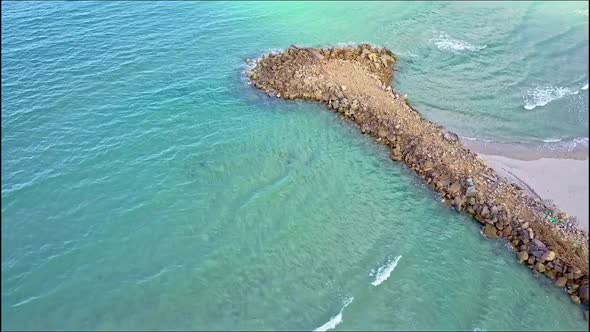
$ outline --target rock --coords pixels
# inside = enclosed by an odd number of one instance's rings
[[[453,142],[455,142],[459,140],[458,136],[454,133],[447,130],[444,133],[443,137],[447,140]],[[406,98],[406,95],[404,95],[404,98]]]
[[[570,280],[574,280],[574,274],[571,272],[567,272],[569,273],[565,273],[564,276],[565,278]]]
[[[557,272],[562,273],[563,273],[563,269],[561,265],[558,265],[554,264],[554,268]]]
[[[473,197],[477,195],[477,191],[475,187],[473,186],[469,186],[466,191],[466,197]]]
[[[459,197],[458,196],[456,197],[455,198],[453,202],[454,207],[455,206],[457,211],[460,212],[463,204],[463,200]]]
[[[344,85],[341,86],[342,91],[346,91],[347,89],[348,88]]]
[[[485,222],[484,218],[480,215],[476,215],[474,218],[479,222],[482,224],[485,224]]]
[[[474,183],[472,178],[467,178],[466,181],[467,186],[469,187],[474,186]]]
[[[552,251],[546,251],[541,257],[542,260],[548,261],[552,261],[554,260],[556,256],[554,252]]]
[[[336,100],[332,102],[332,108],[335,110],[339,108],[339,102],[340,101]]]
[[[531,250],[540,250],[544,252],[547,251],[547,248],[545,244],[541,241],[537,239],[533,239],[531,242]]]
[[[449,192],[454,195],[458,194],[460,191],[461,187],[459,183],[457,182],[453,182],[449,188]]]
[[[575,267],[569,269],[574,275],[574,279],[578,279],[582,277],[583,273],[582,272],[579,268]]]
[[[533,230],[532,228],[528,228],[527,230],[529,234],[529,239],[532,239],[530,240],[534,239],[534,235]]]
[[[534,256],[530,256],[527,262],[530,266],[531,265],[534,264],[535,260],[535,257]]]
[[[489,211],[488,207],[484,205],[480,214],[484,217],[488,217],[489,215]]]
[[[564,212],[563,212],[559,214],[559,219],[563,220],[567,220],[569,217],[568,213]]]
[[[491,210],[491,214],[494,216],[496,216],[498,213],[498,208],[496,206],[492,206]]]
[[[434,166],[433,162],[429,161],[424,162],[423,171],[427,172],[428,171],[432,170]]]
[[[488,237],[491,238],[497,238],[496,229],[493,225],[490,224],[486,224],[483,228],[483,234]]]
[[[580,286],[578,290],[578,295],[582,302],[587,303],[589,300],[589,289],[588,285],[583,285],[585,286]]]
[[[545,252],[540,250],[535,250],[531,251],[531,254],[537,258],[537,259],[541,259]]]
[[[524,261],[528,260],[529,256],[527,252],[525,251],[521,251],[517,253],[517,257],[518,257],[520,263],[524,262]]]
[[[527,222],[524,223],[520,226],[524,229],[530,228],[529,227],[529,223]]]
[[[580,304],[581,302],[580,298],[579,297],[575,295],[571,295],[570,298],[572,301],[573,302],[577,304]]]
[[[559,277],[555,282],[554,285],[559,288],[564,288],[567,282],[567,278],[563,277]]]
[[[551,269],[552,270],[547,270],[545,271],[545,275],[551,279],[555,279],[556,277],[556,271]]]
[[[537,262],[535,266],[535,268],[538,272],[543,273],[545,270],[545,265],[541,264],[543,263]]]

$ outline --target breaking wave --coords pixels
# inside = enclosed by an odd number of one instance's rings
[[[402,257],[401,255],[392,259],[392,257],[388,255],[387,263],[380,267],[376,270],[371,270],[370,276],[374,277],[374,281],[370,283],[374,286],[378,286],[379,285],[389,278],[391,274],[394,270],[398,262]]]
[[[582,148],[588,148],[589,144],[589,137],[579,137],[570,140],[552,139],[545,139],[544,142],[545,142],[541,147],[542,149],[554,151],[554,150],[561,151],[565,151],[570,152]]]
[[[559,87],[547,86],[545,87],[538,87],[528,90],[527,94],[524,98],[525,103],[524,108],[528,110],[531,110],[537,107],[541,107],[546,105],[551,102],[559,99],[565,96],[578,94],[579,91],[564,87]]]
[[[325,331],[333,329],[339,324],[342,322],[342,316],[343,310],[355,299],[352,297],[347,297],[343,302],[343,306],[342,308],[337,315],[330,318],[330,320],[321,326],[315,329],[314,331]]]

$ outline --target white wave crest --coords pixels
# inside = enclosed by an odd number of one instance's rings
[[[589,11],[588,9],[580,10],[582,9],[576,11],[576,13],[580,15],[587,16],[589,16]]]
[[[546,143],[553,143],[562,141],[562,139],[556,138],[548,138],[541,140]]]
[[[374,281],[370,283],[374,286],[378,286],[379,285],[389,278],[391,274],[394,270],[398,262],[402,257],[401,255],[392,259],[392,257],[388,255],[387,263],[380,267],[376,270],[371,270],[370,276],[374,277]]]
[[[342,308],[337,315],[330,318],[330,320],[321,326],[315,329],[314,331],[326,331],[332,329],[333,329],[339,324],[342,322],[342,314],[343,310],[355,299],[352,297],[347,297],[343,302],[343,306]]]
[[[549,142],[546,140],[544,140],[545,143],[540,147],[545,150],[556,151],[565,151],[570,152],[580,148],[588,148],[589,144],[589,137],[579,137],[571,140],[565,140],[567,141],[560,140]]]
[[[526,96],[524,98],[525,103],[524,108],[528,110],[531,110],[537,107],[541,107],[546,105],[551,102],[559,99],[565,96],[577,94],[580,91],[575,91],[565,87],[557,87],[547,86],[545,87],[537,87],[533,89],[529,89]]]
[[[430,39],[430,42],[434,44],[438,49],[445,51],[449,51],[456,54],[464,52],[475,52],[483,49],[487,47],[487,45],[479,46],[481,45],[475,45],[463,40],[455,39],[443,32],[437,37]]]
[[[589,84],[587,83],[580,89],[584,90],[588,90]]]

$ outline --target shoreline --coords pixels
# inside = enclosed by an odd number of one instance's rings
[[[589,151],[588,147],[580,144],[566,149],[554,147],[559,144],[553,143],[503,143],[479,141],[480,140],[461,139],[462,143],[467,147],[479,153],[486,155],[497,155],[506,157],[512,159],[526,161],[536,160],[545,158],[552,159],[565,159],[582,160],[589,159]]]
[[[374,138],[376,142],[390,147],[392,161],[403,163],[421,177],[428,186],[440,193],[457,212],[469,214],[482,225],[482,234],[489,238],[504,238],[511,244],[518,260],[536,273],[543,274],[554,281],[555,286],[566,290],[573,302],[587,305],[589,301],[588,254],[588,235],[583,231],[571,226],[569,215],[539,199],[532,199],[525,190],[504,175],[510,170],[502,166],[499,173],[486,165],[485,159],[494,159],[489,155],[478,156],[455,134],[423,117],[419,112],[412,108],[407,100],[391,87],[393,66],[398,60],[390,50],[365,44],[354,47],[332,48],[303,48],[292,46],[282,53],[267,55],[256,62],[248,75],[254,86],[272,97],[290,100],[298,99],[318,102],[339,115],[358,124],[361,132]],[[527,185],[527,190],[535,191]]]
[[[589,159],[551,158],[543,158],[531,160],[521,160],[499,155],[478,155],[497,171],[499,175],[524,188],[531,197],[538,198],[562,208],[569,213],[570,221],[588,234],[589,227],[588,196],[588,184]]]
[[[569,212],[572,222],[587,234],[589,233],[589,208],[587,203],[589,198],[589,189],[587,185],[589,178],[589,150],[584,147],[577,147],[569,151],[544,149],[544,144],[501,143],[462,140],[465,146],[467,146],[503,177],[509,181],[520,186],[533,198],[541,199],[549,204],[553,204]]]

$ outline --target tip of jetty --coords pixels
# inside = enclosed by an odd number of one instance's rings
[[[248,74],[254,86],[273,97],[316,101],[358,124],[362,133],[373,137],[376,141],[389,147],[393,161],[402,162],[415,172],[434,190],[440,193],[450,207],[473,216],[481,225],[483,234],[490,238],[504,238],[512,245],[517,259],[528,266],[534,273],[543,274],[552,280],[557,287],[564,288],[575,303],[588,303],[588,239],[586,234],[574,228],[555,225],[552,221],[558,220],[563,225],[568,215],[546,206],[542,201],[531,198],[519,187],[500,177],[474,153],[465,147],[456,135],[425,119],[407,103],[406,98],[391,88],[393,67],[397,60],[393,53],[385,48],[376,48],[366,43],[355,47],[335,48],[304,48],[292,46],[282,53],[267,55],[258,60]]]

